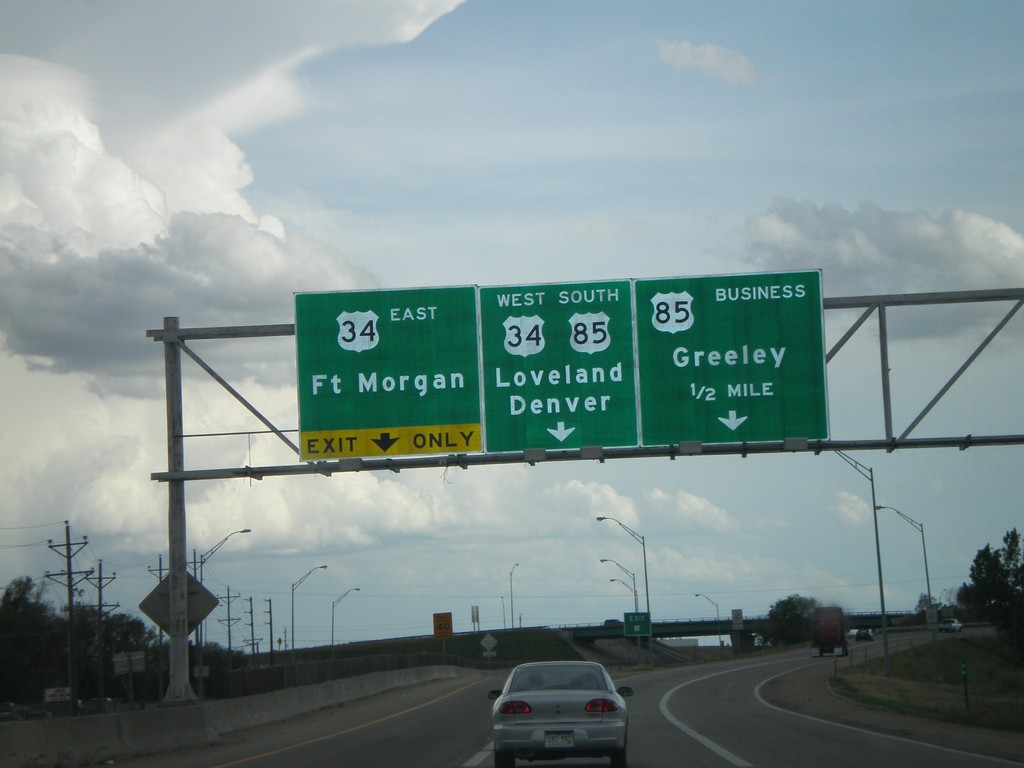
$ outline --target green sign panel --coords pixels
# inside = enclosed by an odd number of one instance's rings
[[[644,612],[638,612],[628,613],[624,613],[623,628],[624,626],[624,636],[629,637],[638,636],[651,636],[652,632],[652,626],[650,613]]]
[[[783,273],[488,287],[459,287],[296,294],[296,324],[300,449],[302,460],[458,453],[672,445],[681,442],[720,443],[781,441],[786,438],[828,439],[821,274],[817,270]]]
[[[482,450],[477,333],[476,288],[470,286],[407,290],[389,290],[299,294],[295,295],[300,457],[308,461],[354,457],[473,452]]]
[[[828,439],[828,430],[821,280],[819,271],[642,280],[635,281],[636,320],[642,444],[662,445],[685,441],[716,443],[777,441],[787,438]]]
[[[488,452],[509,452],[537,448],[553,449],[589,446],[631,446],[638,445],[631,290],[629,280],[618,281],[479,288],[482,375],[486,428],[486,445]]]

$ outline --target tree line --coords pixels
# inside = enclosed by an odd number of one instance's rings
[[[945,606],[924,594],[920,596],[916,609],[923,619],[928,608],[954,608],[964,620],[990,623],[1013,645],[1019,663],[1024,663],[1024,555],[1020,535],[1015,528],[1004,534],[1002,547],[994,548],[989,544],[977,552],[970,569],[970,579],[957,590],[954,606]],[[809,642],[811,638],[813,612],[820,605],[816,599],[795,594],[779,600],[773,604],[758,631],[759,641],[764,645],[788,645]]]
[[[36,708],[43,702],[45,689],[70,687],[69,669],[75,669],[78,698],[83,701],[111,698],[120,700],[155,701],[162,697],[167,681],[167,642],[153,625],[136,617],[121,613],[101,614],[101,608],[76,603],[73,618],[75,658],[73,665],[69,664],[69,632],[66,609],[57,608],[43,597],[47,582],[38,583],[29,577],[21,577],[9,582],[0,599],[0,701]],[[204,691],[211,696],[222,695],[228,664],[228,654],[221,645],[206,643],[203,652],[203,664],[211,669]],[[145,670],[131,676],[115,674],[114,657],[117,653],[143,652],[145,659]],[[232,653],[231,667],[243,666],[247,659],[246,654]]]
[[[69,666],[67,614],[44,599],[45,583],[35,583],[29,576],[12,580],[0,600],[0,700],[31,706],[41,704],[46,688],[69,687],[69,669],[74,668],[79,699],[111,698],[150,701],[161,699],[166,681],[166,646],[157,630],[139,618],[120,613],[102,614],[100,607],[79,605],[74,612],[75,663]],[[1019,663],[1024,663],[1024,553],[1019,533],[1014,529],[1004,535],[1001,548],[988,544],[977,553],[970,569],[970,579],[958,589],[955,607],[962,620],[989,622],[1014,645]],[[792,595],[774,602],[758,632],[761,644],[774,646],[810,642],[813,611],[820,604],[812,597]],[[216,643],[204,646],[203,663],[210,668],[204,692],[213,697],[222,696],[228,670],[244,666],[248,659],[244,653],[229,653]],[[141,651],[145,656],[145,671],[129,679],[114,674],[114,654]],[[917,607],[922,614],[929,608],[946,608],[922,594]]]

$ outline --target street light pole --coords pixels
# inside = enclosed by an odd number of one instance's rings
[[[335,634],[334,632],[335,628],[335,607],[349,594],[354,591],[360,591],[360,588],[352,588],[343,593],[342,595],[332,602],[331,627],[331,657],[334,658]]]
[[[720,656],[724,655],[724,647],[722,643],[721,632],[719,608],[719,604],[703,593],[696,593],[694,597],[703,597],[711,603],[716,608],[716,622],[718,633],[718,642],[720,650]]]
[[[638,600],[638,594],[636,586],[636,575],[614,560],[610,559],[601,559],[600,562],[604,563],[609,562],[615,565],[632,579],[632,586],[631,590],[634,596],[634,610],[639,613]],[[629,588],[629,585],[625,585],[625,583],[618,579],[612,579],[609,581],[619,581]]]
[[[641,544],[643,556],[644,578],[646,605],[646,609],[649,616],[650,611],[649,588],[645,538],[615,518],[606,516],[598,516],[595,520],[600,521],[610,520],[616,523],[639,543]]]
[[[641,544],[643,559],[646,609],[649,623],[651,621],[650,600],[647,563],[645,538],[615,518],[606,516],[598,516],[595,520],[600,521],[610,520],[616,523],[633,538]],[[653,636],[648,636],[648,658],[650,659],[652,651],[652,646]],[[638,655],[639,653],[639,637],[638,639]],[[651,624],[653,633],[653,622]]]
[[[205,617],[197,628],[197,664],[199,673],[198,688],[198,698],[203,699],[205,693],[204,686],[205,677],[203,667],[203,654],[205,642]],[[200,556],[198,564],[198,579],[201,585],[204,579],[204,570],[205,562],[211,558],[231,537],[237,534],[247,534],[253,532],[248,527],[228,534],[215,545]],[[227,659],[230,671],[230,651]]]
[[[841,451],[836,451],[837,455],[845,461],[871,483],[871,500],[873,516],[876,551],[876,558],[880,600],[880,607],[883,635],[884,672],[886,677],[892,677],[892,665],[889,647],[888,624],[885,605],[880,544],[877,513],[880,507],[877,505],[873,473],[873,469],[861,464]]]
[[[515,563],[509,573],[510,591],[510,623],[513,630],[515,627],[515,618],[514,605],[513,586],[512,575],[515,569],[520,564]]]
[[[914,520],[899,510],[893,507],[885,505],[881,505],[877,509],[888,509],[894,512],[918,530],[921,535],[926,580],[926,584],[928,603],[928,608],[932,609],[932,595],[930,585],[930,580],[923,524]]]
[[[608,581],[612,582],[616,582],[621,584],[629,590],[633,594],[634,598],[634,610],[638,613],[638,603],[637,590],[631,586],[621,579],[617,578],[613,578]]]
[[[292,657],[292,664],[295,665],[295,589],[299,586],[315,571],[321,569],[325,569],[329,566],[325,564],[310,569],[301,579],[291,585],[291,635]]]

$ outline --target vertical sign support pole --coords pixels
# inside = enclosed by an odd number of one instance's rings
[[[884,305],[879,305],[878,309],[880,358],[881,370],[885,437],[888,442],[893,440],[890,372],[888,350],[888,342],[886,309]]]
[[[176,479],[168,481],[168,527],[169,565],[169,685],[164,699],[171,701],[190,700],[194,698],[188,675],[188,631],[185,490],[185,480]],[[179,322],[178,317],[164,317],[164,347],[167,426],[168,470],[173,473],[184,471],[183,415],[182,394],[181,358],[178,336]]]

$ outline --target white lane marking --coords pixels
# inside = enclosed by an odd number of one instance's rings
[[[681,684],[670,690],[663,696],[659,703],[659,708],[664,718],[679,730],[737,768],[754,768],[752,764],[733,754],[715,742],[700,734],[672,715],[668,709],[668,702],[675,692],[691,684],[724,674],[728,674],[736,670],[727,670],[709,675]]]
[[[462,768],[476,768],[481,765],[493,755],[493,742],[489,742],[484,748],[463,764]]]

